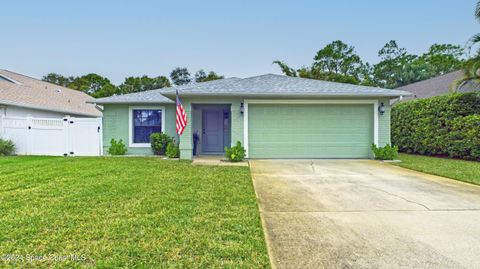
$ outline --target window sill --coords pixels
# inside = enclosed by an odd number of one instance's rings
[[[150,148],[151,146],[151,144],[149,143],[132,143],[134,144],[129,144],[129,147],[136,148]]]

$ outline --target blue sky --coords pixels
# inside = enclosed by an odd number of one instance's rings
[[[14,1],[2,1],[0,21],[2,32],[0,39],[0,68],[39,77],[52,71],[66,75],[79,75],[94,72],[107,77],[119,85],[126,76],[152,75],[167,75],[176,66],[187,66],[192,73],[199,69],[212,70],[227,76],[245,77],[267,73],[281,73],[271,62],[279,58],[294,67],[310,64],[315,53],[327,43],[338,39],[355,46],[358,54],[365,60],[371,63],[378,62],[377,51],[388,41],[393,39],[413,53],[421,53],[434,43],[450,43],[462,45],[474,34],[480,31],[479,25],[472,15],[476,0],[404,0],[400,1],[378,0],[359,1],[355,0],[315,1],[264,1],[258,0],[224,1],[106,1],[65,1],[59,0],[27,1],[18,0]]]

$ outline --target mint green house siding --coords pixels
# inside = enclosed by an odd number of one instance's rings
[[[142,108],[163,107],[165,115],[165,132],[178,140],[175,130],[175,105],[171,104],[147,104],[143,105],[141,104],[137,105],[119,104],[104,104],[103,121],[103,137],[104,153],[107,154],[107,151],[110,146],[110,142],[112,138],[118,140],[122,139],[125,144],[128,148],[127,155],[151,155],[152,153],[150,147],[131,147],[129,144],[130,139],[129,124],[129,107]]]
[[[232,124],[231,122],[232,133],[232,137],[231,142],[232,146],[236,144],[237,142],[238,141],[244,144],[244,115],[240,113],[240,107],[243,100],[237,100],[233,102],[232,103],[231,112],[231,116]]]
[[[385,113],[382,115],[378,115],[379,130],[379,136],[378,145],[383,147],[384,146],[391,143],[390,137],[391,137],[390,125],[391,121],[391,116],[390,112],[391,112],[390,100],[388,99],[379,99],[379,104],[383,103],[385,107]]]

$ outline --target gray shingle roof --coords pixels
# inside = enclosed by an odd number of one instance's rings
[[[183,91],[192,87],[203,88],[210,87],[217,84],[227,87],[232,81],[239,80],[239,78],[225,78],[227,79],[216,80],[207,82],[197,83],[193,83],[186,85],[164,88],[134,93],[113,96],[109,97],[101,98],[96,99],[95,102],[99,104],[107,104],[140,103],[163,103],[167,104],[170,103],[174,103],[174,101],[164,96],[162,93],[165,89],[170,89],[175,94],[176,89],[183,94]]]
[[[164,103],[166,104],[171,103],[175,103],[172,100],[162,95],[158,89],[156,90],[152,90],[141,92],[112,96],[108,97],[95,99],[95,102],[99,104],[118,104],[139,103]]]
[[[453,82],[460,79],[464,76],[464,72],[461,70],[449,73],[439,76],[407,85],[397,88],[397,90],[402,90],[411,92],[412,96],[402,99],[405,100],[420,98],[426,98],[446,94],[450,92],[450,88]],[[470,81],[462,85],[458,90],[460,92],[465,92],[476,91],[480,90],[480,84],[474,81]]]
[[[183,87],[180,91],[182,95],[189,96],[243,96],[260,97],[265,96],[272,97],[277,96],[294,97],[303,96],[307,97],[350,96],[381,96],[394,97],[406,95],[410,95],[409,92],[386,89],[325,81],[272,74],[267,74],[258,76],[241,79],[232,79],[225,83],[209,84],[200,84]],[[167,97],[175,93],[175,88],[166,88],[161,91]]]
[[[257,76],[242,79],[240,78],[230,78],[200,83],[195,83],[174,87],[165,88],[156,90],[107,98],[98,99],[98,103],[144,103],[164,101],[164,96],[173,98],[177,89],[182,96],[227,96],[250,97],[353,97],[388,97],[409,96],[410,92],[371,87],[340,83],[271,74]]]

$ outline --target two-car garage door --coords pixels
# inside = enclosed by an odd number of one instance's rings
[[[369,158],[373,141],[373,104],[254,104],[248,105],[248,152],[249,158]]]

